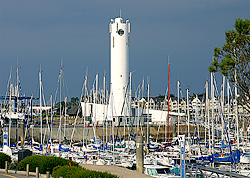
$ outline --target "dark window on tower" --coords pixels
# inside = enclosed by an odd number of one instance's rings
[[[119,28],[118,34],[121,36],[124,34],[124,30],[120,29]]]

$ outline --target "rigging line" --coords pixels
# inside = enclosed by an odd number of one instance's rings
[[[228,134],[225,120],[224,115],[222,109],[221,102],[219,102],[222,116],[224,122],[224,126],[226,133],[227,139],[228,137],[228,142],[230,150],[230,154],[233,161],[234,167],[236,169],[235,161],[232,151],[231,144],[229,139],[229,135]],[[214,83],[218,98],[219,97],[220,99],[221,96],[219,94],[218,89],[216,83],[215,77],[212,78],[214,78],[213,83]],[[220,101],[222,100],[218,100]]]
[[[12,72],[12,65],[11,68],[9,78],[7,83],[6,92],[5,96],[6,96],[4,100],[4,105],[6,105],[7,99],[7,95],[9,91],[10,93],[10,84],[11,86],[10,82],[11,84]],[[10,97],[10,94],[9,95]],[[7,110],[6,111],[7,113]]]
[[[121,116],[124,110],[125,113],[124,106],[125,108],[126,98],[128,94],[128,89],[130,82],[130,80],[129,80],[125,89],[124,95],[124,99],[121,111]],[[119,132],[121,131],[119,129],[120,125],[120,121],[118,124],[117,135],[119,130]],[[119,135],[120,134],[122,133],[119,133]],[[125,117],[124,120],[125,121]],[[125,124],[125,122],[123,123]],[[130,116],[130,113],[129,114]],[[125,141],[125,138],[124,139]]]
[[[52,111],[51,115],[52,115],[50,127],[48,140],[47,141],[47,145],[45,155],[47,152],[47,150],[49,142],[51,136],[51,132],[53,123],[54,116],[54,112]],[[51,102],[51,104],[52,104],[52,103]],[[52,144],[52,143],[51,142],[51,144]]]
[[[199,144],[199,148],[201,155],[203,155],[201,147],[200,140],[198,135],[198,131],[197,126],[195,119],[196,121],[196,117],[193,116],[195,127],[195,133],[194,131],[192,143],[193,145],[193,142],[195,134],[197,135],[198,142]],[[192,112],[194,112],[193,109],[194,111],[192,104],[191,105]],[[202,156],[202,161],[204,164],[204,160]],[[188,105],[189,103],[189,97],[188,99]],[[204,88],[204,92],[203,93],[205,92],[205,86]],[[203,96],[204,98],[204,95]],[[194,116],[194,113],[193,114]]]
[[[220,108],[219,108],[221,111],[221,113],[223,117],[224,124],[226,124],[225,121],[223,112],[221,104],[221,95],[219,93],[216,82],[215,78],[214,76],[214,81],[213,82],[215,86],[215,91],[218,97],[218,99],[220,106],[219,104]],[[229,138],[228,134],[226,135],[228,139],[228,143],[229,142]],[[227,133],[227,129],[225,128],[226,133]]]
[[[194,139],[194,136],[196,133],[198,141],[199,145],[199,148],[201,155],[203,155],[202,151],[199,137],[198,138],[197,125],[195,119],[195,117],[193,117],[195,126],[195,134],[194,132],[192,143]],[[202,159],[202,161],[204,164],[204,160],[202,156]],[[192,104],[191,106],[192,111],[193,109]]]
[[[79,116],[81,102],[78,103],[78,108],[75,121],[74,124],[75,122],[74,126],[71,137],[70,148],[72,146],[73,136],[75,131],[76,121],[78,118],[78,114]],[[84,78],[84,81],[82,87],[82,92],[80,98],[80,102],[81,100],[82,96],[83,98],[84,93],[84,89],[83,89],[85,86],[85,82],[86,78]]]
[[[52,108],[54,108],[52,107],[56,105],[57,95],[59,87],[59,85],[61,74],[61,68],[58,76],[56,91],[55,94],[54,103],[54,105],[52,101],[51,106]],[[47,147],[49,142],[50,136],[50,134],[52,129],[54,116],[54,112],[53,110],[51,114],[52,116],[50,128],[48,140],[47,145]],[[58,137],[60,127],[58,130],[57,137]],[[47,148],[46,151],[47,153]]]
[[[179,86],[181,97],[182,99],[183,97],[182,92],[180,84],[180,83],[179,81]],[[180,121],[182,132],[183,135],[184,133],[184,131],[183,126],[181,121],[181,117],[180,120]],[[182,100],[183,102],[183,99]]]
[[[69,93],[67,85],[67,83],[64,77],[62,78],[63,80],[64,96],[65,94],[64,99],[66,96],[70,96]]]

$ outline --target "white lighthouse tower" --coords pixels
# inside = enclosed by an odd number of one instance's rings
[[[130,24],[128,19],[124,22],[122,18],[118,17],[119,18],[111,19],[109,26],[110,39],[111,61],[111,82],[110,103],[112,110],[112,114],[114,117],[119,116],[126,116],[128,112],[128,104],[126,98],[128,98],[128,94],[129,64],[129,46]]]

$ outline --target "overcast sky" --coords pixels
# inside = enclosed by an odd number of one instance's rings
[[[66,84],[65,95],[72,97],[80,96],[85,74],[88,73],[88,87],[92,88],[95,75],[100,74],[99,86],[102,82],[102,78],[106,73],[109,86],[110,71],[110,61],[108,25],[111,19],[119,16],[120,9],[122,9],[122,18],[129,19],[131,23],[130,50],[130,71],[136,70],[133,74],[133,93],[138,85],[142,83],[142,79],[150,78],[150,96],[156,96],[166,93],[168,69],[168,55],[171,62],[170,93],[177,94],[176,84],[179,79],[184,97],[186,88],[189,87],[191,93],[203,93],[205,81],[209,79],[208,67],[211,63],[214,47],[221,47],[225,42],[225,31],[232,30],[236,18],[250,18],[250,0],[128,0],[124,1],[110,0],[84,0],[80,1],[52,0],[35,1],[31,0],[0,0],[0,96],[5,95],[8,80],[12,66],[13,83],[15,80],[15,72],[18,62],[22,91],[26,96],[32,93],[39,97],[39,87],[38,76],[40,65],[42,69],[42,78],[45,96],[47,98],[56,92],[58,77],[62,58],[63,62],[64,80]]]

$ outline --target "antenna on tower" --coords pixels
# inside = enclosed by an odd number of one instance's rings
[[[121,17],[121,8],[120,10],[120,19]]]

